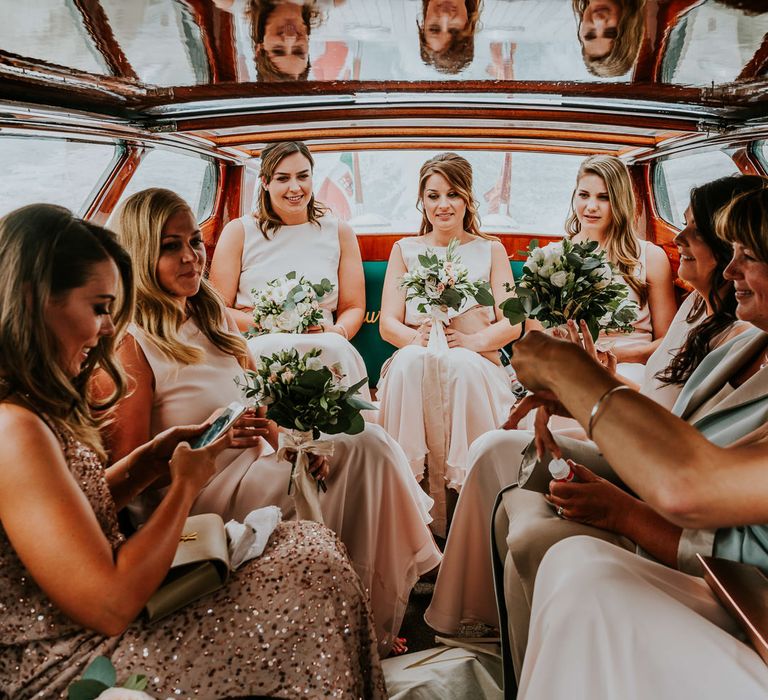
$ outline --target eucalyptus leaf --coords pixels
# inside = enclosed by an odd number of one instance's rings
[[[126,689],[140,691],[144,691],[148,684],[147,676],[142,674],[134,674],[128,678],[122,687]]]
[[[104,656],[99,656],[93,660],[85,670],[82,676],[82,680],[94,680],[99,681],[109,687],[115,686],[116,680],[116,673],[111,660]]]
[[[83,679],[72,682],[68,688],[68,700],[95,700],[99,695],[112,686],[109,686],[100,681],[93,679]]]

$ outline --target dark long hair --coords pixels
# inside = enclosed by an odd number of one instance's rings
[[[731,245],[716,234],[714,222],[717,212],[740,194],[768,187],[768,179],[751,174],[724,177],[691,190],[690,203],[695,225],[700,236],[711,250],[716,262],[711,279],[708,300],[713,313],[689,332],[683,345],[667,367],[656,374],[656,379],[665,384],[684,384],[703,359],[711,350],[712,341],[736,321],[736,302],[733,285],[724,279],[723,272],[733,256]],[[687,318],[688,322],[694,322],[706,312],[706,301],[701,296],[694,304]]]
[[[75,217],[68,209],[51,204],[32,204],[11,212],[0,219],[0,378],[0,402],[13,394],[23,395],[60,430],[87,444],[104,457],[98,427],[101,421],[93,413],[108,410],[123,396],[126,386],[121,367],[114,355],[115,345],[122,331],[130,321],[133,310],[133,278],[130,258],[110,231]],[[116,334],[100,336],[76,377],[69,376],[59,362],[57,343],[46,320],[49,313],[48,304],[87,283],[96,265],[111,260],[117,268],[121,284],[112,314]],[[104,369],[115,387],[113,395],[104,400],[97,400],[89,395],[89,379],[97,368]]]

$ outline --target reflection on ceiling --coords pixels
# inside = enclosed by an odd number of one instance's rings
[[[163,87],[235,83],[271,83],[287,81],[537,81],[666,83],[687,86],[704,86],[765,78],[768,61],[768,3],[761,0],[169,0],[27,0],[23,3],[2,0],[6,5],[0,31],[1,53],[98,75],[110,75],[135,85]]]

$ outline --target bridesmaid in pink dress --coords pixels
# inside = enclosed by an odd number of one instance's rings
[[[380,321],[381,336],[399,349],[384,367],[379,385],[380,423],[403,447],[416,477],[422,480],[427,462],[430,494],[435,500],[433,530],[442,537],[447,530],[445,487],[459,491],[466,475],[468,445],[480,435],[501,425],[514,401],[509,378],[500,365],[498,350],[519,334],[519,327],[511,327],[498,308],[481,307],[468,298],[456,314],[451,309],[445,331],[449,350],[438,354],[427,347],[432,322],[427,314],[418,311],[418,300],[406,301],[406,292],[398,284],[404,273],[419,265],[418,256],[430,249],[444,256],[449,243],[458,241],[457,253],[472,282],[489,282],[497,303],[508,295],[504,285],[514,283],[506,251],[499,241],[480,232],[472,190],[472,171],[469,162],[457,154],[445,153],[426,161],[420,170],[419,201],[424,215],[419,235],[401,238],[392,249],[384,283]]]
[[[4,437],[0,449],[0,698],[64,698],[68,687],[97,656],[109,657],[122,683],[132,674],[145,674],[152,697],[231,697],[236,696],[386,698],[366,595],[335,535],[317,523],[283,523],[273,532],[263,555],[235,571],[223,588],[150,626],[141,619],[140,612],[169,570],[188,513],[198,489],[214,474],[216,457],[232,440],[231,433],[203,449],[193,450],[185,442],[203,432],[205,425],[169,429],[108,467],[91,408],[106,409],[122,396],[127,386],[114,358],[114,340],[131,317],[133,290],[130,259],[109,231],[77,219],[61,207],[37,204],[21,208],[0,219],[0,419]],[[139,532],[126,539],[119,530],[116,510],[163,473],[171,480],[161,504]],[[99,404],[85,393],[91,375],[100,367],[119,389]]]
[[[125,202],[116,222],[120,238],[131,253],[137,277],[137,313],[129,334],[118,352],[132,379],[133,393],[118,405],[110,439],[113,455],[121,455],[168,426],[195,422],[241,396],[235,381],[251,361],[245,344],[213,289],[202,277],[206,254],[195,218],[185,202],[168,190],[152,189],[135,194]],[[328,463],[315,465],[326,476],[327,492],[319,495],[324,522],[340,536],[370,596],[382,654],[402,646],[396,639],[411,589],[420,575],[438,565],[441,556],[428,528],[430,502],[413,478],[402,450],[379,426],[369,423],[361,434],[328,436],[335,446]],[[275,457],[276,427],[261,417],[247,417],[242,431],[263,436],[258,445],[242,451],[228,450],[217,460],[217,473],[198,494],[191,512],[217,512],[225,519],[243,519],[252,509],[270,504],[279,505],[287,518],[294,514],[294,504],[287,492],[290,464]],[[138,507],[140,520],[153,510],[154,503],[147,498]]]

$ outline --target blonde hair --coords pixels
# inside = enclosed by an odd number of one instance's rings
[[[132,316],[133,286],[130,258],[110,231],[77,218],[66,208],[47,204],[34,204],[15,210],[0,219],[0,394],[0,402],[14,395],[21,397],[60,433],[69,435],[94,449],[101,459],[106,459],[98,427],[106,416],[96,419],[92,412],[102,412],[113,407],[125,393],[125,379],[114,353],[115,343]],[[112,261],[117,267],[121,284],[112,311],[115,334],[99,336],[97,345],[91,350],[78,375],[71,378],[60,365],[57,341],[48,328],[49,303],[65,297],[71,290],[87,285],[95,265]],[[89,380],[97,368],[106,372],[115,388],[111,397],[97,402],[89,396]]]
[[[433,174],[438,174],[445,178],[451,188],[457,192],[465,204],[466,208],[462,224],[465,231],[479,237],[490,240],[497,240],[496,238],[480,231],[480,223],[477,206],[473,193],[472,168],[469,162],[464,158],[455,153],[449,152],[437,155],[428,160],[421,166],[418,189],[417,209],[422,213],[422,219],[418,235],[424,235],[430,232],[433,228],[427,217],[423,204],[423,199],[427,181]]]
[[[259,227],[265,238],[269,239],[284,223],[274,209],[267,186],[271,181],[277,168],[284,158],[296,153],[303,155],[310,162],[310,170],[314,170],[314,161],[308,148],[302,141],[285,141],[268,145],[261,153],[260,175],[261,181],[258,200],[258,210],[254,213]],[[316,200],[313,192],[307,207],[308,222],[319,226],[319,220],[328,211],[326,207]]]
[[[577,173],[576,184],[571,196],[570,212],[565,224],[565,230],[570,239],[581,233],[581,225],[573,205],[573,199],[577,191],[581,178],[590,174],[600,177],[604,182],[608,195],[611,211],[611,220],[603,244],[609,261],[615,265],[622,274],[626,282],[639,298],[642,306],[646,303],[648,296],[648,285],[637,278],[634,273],[638,266],[641,250],[639,241],[634,231],[634,222],[636,214],[636,201],[628,169],[619,158],[609,155],[593,155],[583,161]]]
[[[620,0],[621,14],[617,27],[617,36],[613,40],[611,49],[606,55],[598,57],[587,56],[579,33],[583,16],[591,0],[572,0],[573,11],[577,18],[577,34],[582,50],[582,57],[586,68],[591,74],[601,77],[615,77],[624,75],[633,67],[638,55],[644,34],[645,18],[644,8],[646,0]]]
[[[180,211],[192,212],[187,203],[171,190],[157,188],[150,188],[134,194],[125,201],[117,215],[116,227],[120,240],[132,257],[136,286],[136,304],[134,322],[145,331],[160,351],[169,358],[183,364],[195,364],[204,361],[203,351],[182,341],[179,332],[186,316],[169,293],[163,289],[157,277],[157,266],[161,251],[162,232],[169,219]],[[187,299],[186,311],[196,322],[202,333],[220,350],[235,357],[244,368],[247,364],[247,350],[243,337],[226,330],[224,305],[216,292],[206,279],[202,279],[198,292]]]
[[[751,250],[757,259],[764,263],[768,263],[768,187],[744,193],[734,198],[715,215],[715,229],[718,236],[730,243],[738,243]]]

